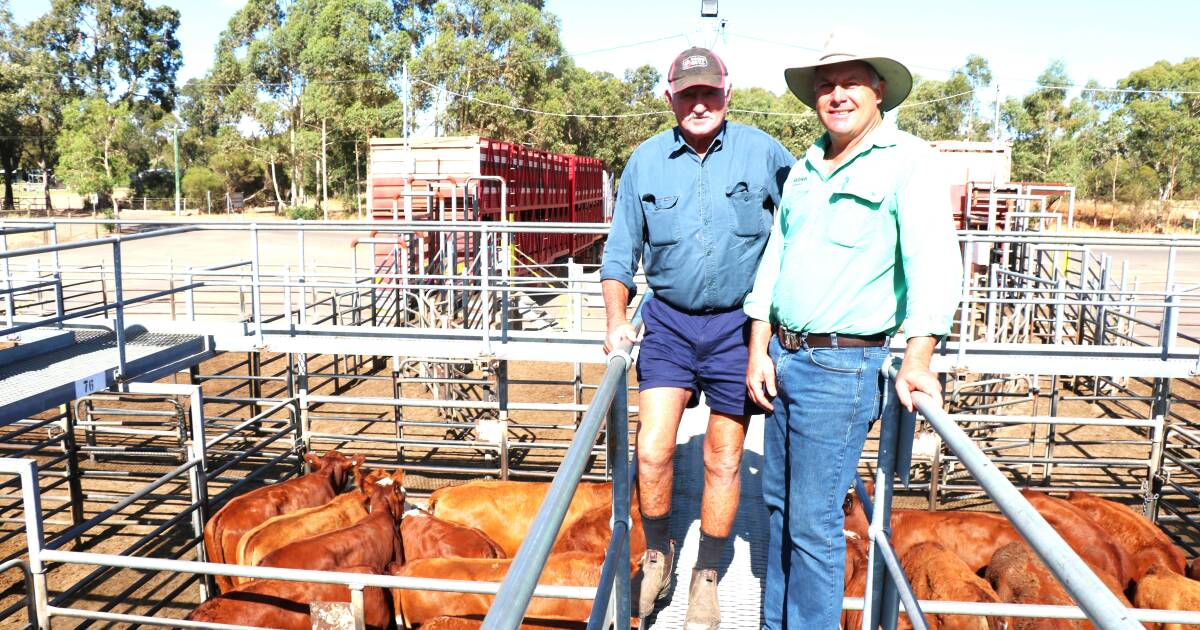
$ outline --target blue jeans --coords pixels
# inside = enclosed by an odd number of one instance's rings
[[[888,354],[888,348],[813,348],[790,351],[780,348],[777,337],[770,342],[769,353],[775,364],[777,392],[772,413],[765,418],[762,490],[769,517],[769,540],[763,609],[763,628],[770,630],[828,630],[838,628],[844,587],[845,550],[843,501],[853,478],[871,421],[880,415],[884,380],[879,370]]]

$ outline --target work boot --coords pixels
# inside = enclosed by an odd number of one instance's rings
[[[718,584],[717,569],[693,569],[689,588],[688,609],[685,621],[685,630],[715,630],[719,627],[720,619],[717,588]]]
[[[671,587],[673,576],[673,564],[675,552],[675,543],[672,539],[669,543],[669,549],[666,554],[654,549],[647,549],[641,560],[642,578],[639,594],[637,613],[640,618],[648,617],[655,607],[655,602],[666,597]]]

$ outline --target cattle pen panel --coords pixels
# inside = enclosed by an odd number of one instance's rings
[[[137,262],[133,250],[116,259],[72,259],[67,250],[7,257],[12,283],[14,327],[39,322],[56,327],[58,286],[80,285],[93,295],[68,301],[65,323],[111,324],[118,311],[131,324],[206,334],[223,355],[173,378],[204,388],[207,432],[234,432],[245,445],[213,448],[218,467],[292,423],[296,429],[274,438],[264,456],[250,455],[222,471],[208,488],[217,499],[250,487],[240,476],[270,463],[260,477],[271,482],[296,473],[296,453],[336,445],[368,453],[374,465],[402,463],[426,489],[473,474],[534,478],[552,474],[595,389],[579,365],[602,359],[597,347],[603,320],[593,268],[572,263],[551,266],[526,264],[527,274],[504,245],[504,234],[570,233],[579,226],[402,223],[212,226],[158,235],[167,244],[173,238],[220,234],[226,259],[194,265]],[[1188,315],[1198,307],[1184,279],[1152,285],[1121,271],[1104,250],[1132,244],[1151,248],[1172,259],[1194,249],[1195,241],[1155,237],[1113,238],[1037,233],[963,233],[965,262],[988,261],[968,269],[958,328],[937,358],[955,417],[1019,485],[1062,488],[1088,487],[1150,507],[1145,497],[1156,495],[1159,517],[1187,545],[1195,506],[1192,372],[1198,357]],[[925,460],[918,459],[912,480],[919,495],[938,507],[988,504],[954,452],[938,443]],[[390,265],[378,265],[376,237],[398,250],[412,233],[450,233],[471,234],[477,249],[446,272],[402,264],[404,251]],[[110,424],[112,400],[91,402],[100,415],[72,432],[84,446],[91,430],[99,442],[136,439],[124,431],[151,417],[164,419],[161,436],[165,461],[178,450],[177,416],[131,414],[128,426]],[[1110,419],[1117,434],[1082,435],[1101,426],[1079,408],[1092,404],[1121,416]],[[606,441],[589,443],[591,471],[603,477],[609,462]],[[521,361],[547,362],[550,358],[564,365],[557,375],[517,370]],[[342,243],[334,259],[313,261],[316,243],[334,237]],[[1095,449],[1094,440],[1123,451],[1105,461],[1070,453]],[[564,404],[552,412],[531,408],[549,391]],[[129,490],[91,508],[88,517],[131,495]],[[114,450],[98,457],[113,463],[126,455]],[[1123,468],[1117,478],[1097,477],[1095,472]],[[874,449],[864,460],[864,471],[874,470]],[[56,519],[71,525],[62,502]],[[106,241],[92,247],[128,247]],[[511,454],[498,456],[507,438]]]

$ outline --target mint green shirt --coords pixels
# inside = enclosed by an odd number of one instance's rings
[[[752,318],[779,324],[795,331],[865,335],[895,332],[902,327],[906,337],[948,335],[960,296],[962,276],[961,257],[953,225],[949,183],[939,175],[935,152],[925,141],[897,129],[889,117],[866,138],[859,151],[828,176],[820,170],[829,135],[822,136],[791,169],[752,290],[744,302],[744,311]]]

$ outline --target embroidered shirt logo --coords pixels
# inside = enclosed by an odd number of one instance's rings
[[[699,67],[703,68],[708,66],[708,58],[702,55],[693,55],[695,56],[690,56],[682,60],[681,65],[681,70],[685,71]]]

